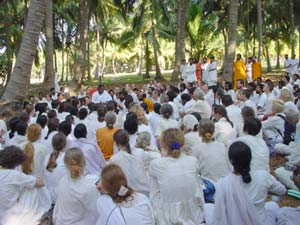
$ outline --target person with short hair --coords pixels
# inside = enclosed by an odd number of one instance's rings
[[[128,225],[126,224],[135,225],[153,225],[155,221],[153,216],[152,207],[148,198],[144,195],[140,193],[134,191],[128,184],[126,176],[122,170],[118,165],[111,164],[107,166],[102,170],[101,175],[101,180],[97,186],[98,190],[103,194],[97,199],[97,206],[99,217],[97,221],[96,225]]]
[[[241,91],[241,97],[242,103],[241,101],[240,107],[242,108],[246,106],[251,107],[254,111],[256,115],[257,112],[257,107],[255,103],[250,99],[251,97],[251,92],[247,89],[245,89]]]
[[[97,91],[93,93],[92,98],[91,102],[92,101],[94,103],[105,103],[109,101],[112,101],[113,100],[110,94],[105,90],[104,85],[100,83],[98,86]]]
[[[252,79],[253,81],[257,80],[257,79],[262,77],[262,67],[261,63],[257,60],[256,56],[253,56],[252,59],[252,66],[251,64],[252,70]]]
[[[204,205],[204,200],[202,188],[197,169],[197,161],[195,157],[186,155],[181,153],[184,142],[184,135],[180,129],[171,128],[163,132],[161,136],[162,143],[161,144],[163,157],[153,160],[150,165],[150,171],[149,171],[151,180],[150,199],[152,203],[157,224],[162,225],[182,224],[189,223],[202,224],[204,221],[202,213],[202,208]]]
[[[4,145],[4,147],[13,145],[19,147],[21,143],[25,142],[27,140],[26,135],[26,131],[28,126],[26,122],[22,121],[19,121],[16,125],[16,130],[17,134],[11,139],[7,140]]]
[[[233,78],[234,84],[234,90],[238,89],[237,88],[237,80],[239,80],[241,79],[245,81],[247,77],[246,74],[246,68],[245,64],[242,60],[241,58],[241,54],[237,54],[236,59],[233,66],[234,72]]]
[[[99,194],[94,183],[86,177],[83,176],[84,172],[84,168],[86,163],[84,155],[80,148],[71,148],[66,151],[64,158],[64,162],[67,168],[67,174],[61,179],[57,188],[57,199],[54,207],[53,214],[53,220],[54,224],[58,225],[71,225],[96,224],[98,216],[97,209],[97,199],[99,196]]]

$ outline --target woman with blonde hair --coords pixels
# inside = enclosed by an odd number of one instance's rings
[[[150,202],[148,198],[144,195],[133,191],[133,190],[128,184],[127,179],[124,173],[118,165],[112,164],[107,166],[102,170],[101,175],[101,182],[97,186],[100,192],[104,194],[99,197],[97,202],[97,206],[99,215],[96,225],[154,225],[154,219]]]
[[[66,174],[67,170],[65,166],[64,159],[65,153],[64,153],[66,146],[67,141],[66,137],[63,133],[59,132],[53,136],[52,142],[53,152],[46,157],[44,164],[44,177],[46,185],[50,192],[54,203],[57,195],[56,191],[58,184],[62,177]]]
[[[53,213],[53,221],[55,225],[81,225],[85,224],[87,225],[96,223],[98,217],[96,207],[96,202],[99,194],[94,183],[85,177],[83,175],[85,164],[85,160],[84,155],[81,149],[77,148],[71,148],[65,153],[64,162],[68,170],[68,172],[61,180],[58,186],[57,191],[57,198]]]
[[[183,132],[179,129],[172,128],[163,132],[161,136],[161,144],[163,157],[153,160],[150,165],[150,177],[151,181],[150,198],[158,225],[186,224],[204,224],[202,209],[204,205],[204,198],[201,184],[197,169],[198,163],[196,157],[181,154],[181,150],[184,145],[184,137]]]
[[[284,113],[289,112],[287,111],[292,110],[296,112],[300,112],[299,111],[297,107],[294,103],[294,97],[290,90],[288,88],[285,88],[281,89],[279,98],[284,101]]]
[[[149,122],[145,114],[144,110],[140,105],[134,104],[134,105],[130,107],[129,112],[133,112],[137,115],[138,123],[138,129],[137,133],[142,133],[140,132],[146,131],[150,133],[151,135],[151,146],[152,148],[156,148],[157,144],[156,145],[156,140],[153,133],[152,132],[152,127],[147,123]]]
[[[199,171],[202,176],[216,183],[221,177],[225,176],[232,171],[231,170],[230,163],[227,156],[227,152],[226,148],[224,144],[218,141],[213,139],[213,137],[215,130],[214,122],[208,119],[204,119],[200,121],[199,128],[199,135],[202,139],[202,143],[200,143],[192,149],[192,155],[196,157],[198,161]]]

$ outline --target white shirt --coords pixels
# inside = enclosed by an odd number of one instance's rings
[[[285,102],[284,107],[284,113],[286,113],[290,110],[295,111],[293,112],[298,112],[299,114],[299,111],[297,107],[294,103],[295,102],[289,101],[287,102]]]
[[[185,70],[186,75],[187,77],[186,81],[189,83],[191,83],[197,81],[196,72],[196,65],[194,64],[190,65],[186,65]]]
[[[291,64],[290,70],[289,71],[290,75],[298,74],[298,68],[299,60],[297,59],[289,59],[289,64]]]
[[[224,91],[226,95],[230,95],[234,103],[235,102],[237,101],[235,91],[231,89],[227,91],[225,89]]]
[[[217,63],[218,62],[214,61],[213,62],[209,64],[207,69],[208,71],[208,86],[211,86],[216,85],[217,81]]]
[[[232,127],[230,123],[225,118],[221,117],[218,122],[215,123],[215,131],[214,136],[215,140],[216,140],[224,144],[225,145],[227,145],[228,141],[232,140],[232,139],[236,138],[237,134],[236,128]]]
[[[99,93],[97,90],[94,94],[93,92],[92,98],[92,102],[95,103],[105,103],[109,101],[112,101],[112,98],[110,94],[105,90],[104,90],[102,94],[99,94]]]
[[[251,170],[264,170],[268,171],[270,170],[269,165],[269,150],[264,140],[260,137],[258,136],[246,135],[241,137],[240,137],[236,140],[243,142],[249,146],[251,150],[252,155],[251,164]]]
[[[211,116],[212,112],[211,107],[207,101],[205,100],[198,100],[194,102],[194,103],[190,108],[185,111],[185,113],[189,113],[196,112],[200,114],[201,116],[201,118],[205,118],[209,119]]]
[[[202,67],[202,80],[206,83],[208,83],[208,67],[209,63],[206,63],[201,65]]]
[[[247,100],[242,102],[241,104],[241,108],[242,110],[245,106],[249,106],[248,107],[252,108],[256,116],[257,112],[256,104],[254,102],[249,99]]]
[[[238,133],[241,130],[243,130],[243,120],[241,110],[238,106],[234,105],[229,105],[231,106],[226,107],[227,115],[229,119],[229,120],[233,122],[234,126],[237,130]]]
[[[180,126],[180,123],[176,120],[171,118],[167,119],[161,117],[159,121],[159,125],[157,131],[157,133],[155,133],[155,136],[159,136],[166,130],[172,128],[178,128],[179,130]]]
[[[149,199],[145,195],[138,193],[134,193],[130,201],[119,204],[114,203],[111,197],[107,195],[100,196],[97,202],[97,206],[99,217],[97,221],[96,225],[154,225],[155,223],[151,205]]]
[[[272,112],[272,102],[275,98],[274,94],[273,93],[272,91],[271,93],[267,94],[266,95],[266,101],[265,114],[268,114]]]
[[[180,71],[182,78],[184,81],[185,83],[187,79],[186,69],[187,65],[185,64],[181,64],[180,67]]]
[[[257,95],[257,98],[255,99],[255,103],[257,106],[258,107],[263,108],[261,109],[266,110],[267,96],[265,93],[260,94],[262,95]]]
[[[9,139],[5,142],[4,147],[10,146],[13,145],[19,147],[21,146],[19,145],[27,140],[26,136],[18,135],[19,134],[15,135],[12,139]]]
[[[179,110],[175,102],[171,101],[170,101],[167,103],[171,105],[173,109],[172,118],[176,120],[178,120],[180,118],[179,114]]]
[[[252,63],[247,63],[246,66],[246,70],[247,80],[248,84],[250,82],[252,82]]]
[[[183,223],[188,221],[193,222],[196,224],[200,224],[203,222],[202,207],[204,203],[203,193],[198,175],[197,166],[197,159],[194,157],[181,154],[178,158],[164,157],[153,160],[150,165],[151,190],[150,194],[150,198],[158,224],[170,225],[175,224],[180,222]]]
[[[262,122],[262,128],[263,134],[266,139],[272,139],[276,141],[281,143],[283,142],[283,138],[279,133],[278,131],[280,131],[283,136],[284,134],[284,125],[285,121],[276,114],[275,116],[270,117],[266,120]],[[281,114],[281,115],[285,116],[282,114]]]
[[[221,178],[225,176],[231,172],[232,171],[230,163],[228,157],[228,153],[226,148],[224,144],[216,141],[208,143],[203,143],[199,144],[192,149],[192,155],[196,157],[198,161],[200,175],[204,177],[216,182]]]
[[[61,180],[58,187],[57,192],[57,200],[54,208],[53,215],[53,221],[55,225],[83,225],[96,224],[98,216],[97,208],[97,199],[99,195],[96,185],[86,178],[85,177],[81,177],[77,179],[71,179],[70,174],[66,174]]]
[[[161,117],[160,114],[158,114],[154,112],[150,112],[149,117],[149,123],[151,127],[152,131],[152,133],[155,135],[156,134],[158,129],[159,129],[159,122]]]

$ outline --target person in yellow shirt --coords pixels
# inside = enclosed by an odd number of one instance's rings
[[[235,62],[234,63],[234,74],[233,78],[234,84],[234,90],[238,89],[237,88],[237,81],[240,80],[244,80],[245,83],[246,79],[246,68],[245,64],[241,59],[241,54],[237,54],[237,58]]]
[[[114,152],[114,141],[113,137],[114,133],[119,129],[113,127],[116,121],[116,116],[114,112],[107,112],[105,116],[106,127],[104,128],[99,128],[96,132],[96,136],[98,145],[102,152],[103,156],[104,157],[106,161],[110,159]]]
[[[260,62],[258,61],[257,60],[256,56],[253,56],[252,59],[252,80],[254,81],[258,79],[256,78],[261,78],[262,76],[262,66]]]
[[[147,104],[149,112],[153,112],[153,106],[154,104],[152,100],[148,98],[147,98],[145,93],[140,93],[139,96],[139,100],[146,104]]]

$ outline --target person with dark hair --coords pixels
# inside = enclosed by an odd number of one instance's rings
[[[49,119],[48,122],[47,127],[48,125],[48,132],[44,139],[42,140],[47,147],[48,147],[49,151],[53,150],[52,149],[52,139],[55,134],[58,133],[59,121],[57,118],[51,118],[53,119]]]
[[[264,111],[263,110],[264,115],[270,115],[272,112],[272,102],[275,98],[273,91],[274,87],[274,85],[272,81],[266,81],[265,85],[264,86],[264,92],[266,95],[266,103]]]
[[[78,123],[82,123],[86,125],[88,128],[89,124],[89,120],[90,121],[87,116],[88,116],[88,110],[85,108],[80,108],[78,115],[79,120]]]
[[[189,110],[195,103],[195,100],[191,98],[192,97],[188,94],[182,94],[181,97],[181,103],[183,106],[183,111]]]
[[[216,121],[215,126],[215,130],[214,137],[217,141],[221,142],[226,145],[227,145],[229,141],[234,139],[235,137],[236,139],[237,133],[236,129],[234,126],[233,122],[230,121],[227,115],[227,112],[225,107],[221,105],[218,105],[214,107],[214,118]]]
[[[26,122],[28,125],[30,122],[30,117],[28,113],[26,112],[21,112],[19,116],[19,119],[22,121]]]
[[[234,70],[233,78],[234,84],[234,90],[237,90],[237,81],[239,80],[243,80],[245,82],[247,77],[246,74],[246,66],[242,58],[241,54],[237,54],[236,57],[236,61],[235,61],[233,66]]]
[[[254,102],[256,105],[259,113],[260,112],[264,112],[266,108],[266,106],[267,96],[265,92],[264,94],[264,85],[262,84],[258,84],[260,85],[256,85],[256,93],[254,98]]]
[[[94,103],[105,103],[109,101],[112,101],[113,100],[110,94],[104,89],[104,86],[101,82],[98,86],[97,91],[93,93],[92,98],[92,100],[90,100]]]
[[[213,213],[209,205],[206,209],[206,220],[207,224],[220,224],[224,225],[241,224],[261,225],[266,224],[274,225],[276,220],[276,216],[279,206],[274,202],[266,202],[269,192],[281,196],[286,193],[285,187],[279,182],[268,172],[264,170],[252,170],[250,166],[251,164],[251,150],[244,142],[235,142],[229,146],[229,159],[233,167],[233,172],[218,181],[216,185],[216,195]]]
[[[74,133],[74,135],[76,139],[70,142],[70,148],[78,148],[82,149],[86,161],[86,165],[84,169],[84,175],[91,174],[98,174],[101,169],[105,167],[106,163],[106,162],[101,151],[96,143],[87,139],[87,129],[85,125],[80,123],[75,126]]]
[[[262,125],[259,119],[255,118],[247,118],[244,122],[244,128],[243,126],[244,135],[238,138],[237,140],[242,142],[248,145],[251,150],[252,156],[251,165],[251,169],[254,170],[263,170],[270,171],[269,164],[269,151],[267,146],[265,142],[262,138],[262,130],[261,132]]]
[[[128,186],[132,187],[136,191],[148,195],[150,190],[150,183],[149,176],[147,176],[143,163],[134,155],[132,155],[131,147],[129,143],[129,137],[128,133],[124,130],[117,130],[113,135],[114,141],[119,151],[115,154],[110,157],[109,163],[118,165],[122,169],[128,180]]]
[[[125,174],[122,170],[118,165],[111,164],[107,166],[102,170],[101,175],[101,181],[97,186],[98,190],[103,194],[98,198],[97,204],[97,208],[100,215],[96,224],[97,225],[102,225],[106,224],[115,225],[132,224],[145,225],[154,224],[155,222],[153,215],[152,208],[149,199],[145,195],[135,192],[128,184],[128,180]],[[117,205],[119,206],[119,210],[115,210]]]
[[[57,112],[54,110],[50,110],[47,114],[47,115],[49,119],[56,118],[57,118]]]
[[[40,178],[36,178],[35,176],[27,175],[17,170],[16,171],[16,167],[22,164],[27,158],[23,151],[19,148],[15,146],[9,146],[4,148],[4,150],[0,151],[0,181],[1,179],[0,188],[0,196],[1,200],[0,205],[0,224],[37,224],[40,222],[35,218],[41,211],[38,212],[29,202],[23,202],[25,201],[24,197],[28,192],[32,192],[33,189],[43,187],[45,182]],[[31,195],[30,201],[37,203],[39,200],[37,195]],[[30,215],[28,215],[28,210],[30,210]],[[26,204],[26,208],[25,209],[24,204]],[[44,210],[41,215],[45,212]]]
[[[128,117],[127,117],[124,123],[124,130],[126,130],[129,136],[129,142],[130,146],[135,145],[137,137],[138,125],[138,120],[134,116],[130,116]]]
[[[109,160],[110,158],[114,153],[114,145],[113,136],[114,134],[118,129],[114,127],[116,122],[116,114],[113,112],[107,112],[104,119],[106,123],[106,127],[102,128],[100,128],[96,131],[96,135],[97,141],[99,148],[102,152],[103,156],[104,156],[105,160]]]
[[[18,117],[14,117],[11,119],[10,120],[8,124],[9,128],[8,134],[8,138],[6,139],[12,139],[14,137],[16,129],[16,126],[20,120],[20,118]]]
[[[72,130],[72,126],[70,122],[64,121],[60,123],[59,126],[58,131],[62,133],[67,137],[71,134]]]
[[[152,100],[149,98],[148,99],[146,93],[140,92],[138,96],[139,100],[144,103],[147,104],[149,111],[150,112],[154,111],[153,110],[153,104],[154,104]]]
[[[250,90],[246,89],[242,89],[244,90],[241,90],[240,94],[242,102],[240,104],[241,109],[246,106],[251,107],[254,111],[256,115],[257,112],[257,107],[255,103],[249,98],[251,98],[251,94]]]
[[[180,116],[179,114],[179,110],[177,105],[174,101],[175,98],[176,100],[177,95],[175,91],[171,90],[167,92],[167,97],[168,95],[169,101],[167,103],[171,105],[173,109],[172,115],[171,115],[173,119],[178,120],[179,120]]]
[[[20,120],[16,125],[16,126],[15,130],[17,134],[11,139],[5,141],[4,147],[8,146],[12,146],[12,145],[16,146],[20,146],[19,145],[27,140],[26,136],[26,132],[28,124],[25,122]]]
[[[233,102],[236,102],[237,98],[236,100],[236,96],[235,92],[232,87],[232,83],[227,81],[226,81],[224,85],[224,89],[225,95],[230,95],[232,99]]]

